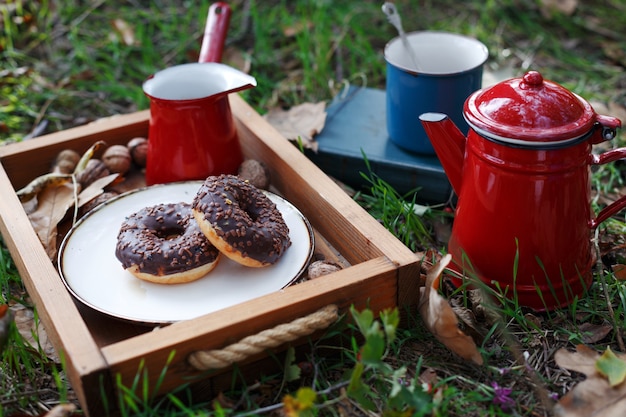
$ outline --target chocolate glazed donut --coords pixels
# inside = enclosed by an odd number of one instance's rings
[[[138,278],[155,283],[170,284],[189,282],[203,277],[217,265],[220,253],[205,237],[193,217],[191,205],[187,203],[178,203],[174,204],[163,204],[147,207],[131,215],[124,221],[118,234],[118,241],[116,247],[116,257],[122,262],[122,266]]]
[[[210,242],[226,256],[243,265],[253,267],[262,267],[276,263],[291,244],[288,227],[276,206],[263,192],[235,175],[209,176],[200,188],[192,203],[193,214],[202,231]]]

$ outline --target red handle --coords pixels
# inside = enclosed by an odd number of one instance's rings
[[[221,62],[225,42],[229,26],[231,11],[230,6],[223,2],[218,2],[210,5],[198,62],[202,63],[209,62]]]
[[[590,223],[591,228],[594,229],[606,220],[626,207],[626,196],[623,196],[599,212],[595,219],[592,219]],[[599,165],[604,164],[626,158],[626,148],[620,148],[611,150],[598,155],[591,155],[591,165]]]

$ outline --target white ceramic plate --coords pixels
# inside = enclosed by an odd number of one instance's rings
[[[281,289],[293,282],[306,268],[314,250],[314,237],[309,223],[293,205],[275,194],[266,192],[282,214],[289,228],[292,244],[276,264],[261,268],[253,268],[242,266],[222,255],[216,267],[204,277],[194,282],[171,285],[156,284],[139,280],[124,269],[115,255],[117,237],[121,224],[127,216],[147,206],[163,203],[191,202],[202,182],[183,182],[148,187],[127,193],[108,201],[83,217],[64,239],[59,254],[59,272],[67,288],[79,301],[96,310],[117,318],[148,324],[170,323],[193,318],[231,306]]]

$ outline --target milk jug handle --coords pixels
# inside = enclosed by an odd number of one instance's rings
[[[625,208],[626,208],[626,195],[620,198],[603,209],[599,212],[595,219],[590,220],[590,227],[593,229],[597,228],[600,224],[612,216]],[[626,148],[617,148],[597,155],[593,154],[590,157],[590,165],[600,165],[626,158]]]
[[[230,22],[231,10],[230,6],[226,3],[222,2],[218,2],[211,5],[209,9],[200,51],[198,62],[202,63],[211,62],[221,62],[224,47]]]

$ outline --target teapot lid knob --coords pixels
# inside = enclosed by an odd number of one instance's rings
[[[543,83],[543,77],[539,72],[535,71],[528,71],[523,77],[523,82],[526,86],[533,87],[539,87],[544,84]]]

